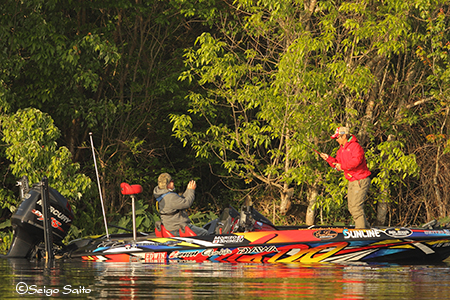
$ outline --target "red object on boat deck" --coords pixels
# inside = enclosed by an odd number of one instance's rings
[[[187,226],[186,225],[184,229],[181,228],[179,229],[180,237],[185,237],[194,236],[198,235]]]
[[[157,221],[156,223],[155,221],[155,233],[157,237],[174,237],[174,235],[169,231],[165,228],[161,221]]]
[[[141,185],[129,185],[128,183],[124,183],[124,182],[120,184],[121,189],[121,193],[124,195],[133,195],[137,194],[142,193],[143,189]]]

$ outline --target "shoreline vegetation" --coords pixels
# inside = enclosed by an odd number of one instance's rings
[[[198,182],[195,202],[189,214],[196,225],[203,225],[229,205],[239,207],[247,200],[276,225],[353,224],[346,208],[346,182],[341,173],[328,167],[314,151],[335,154],[337,149],[329,137],[337,126],[349,126],[366,152],[368,166],[372,173],[372,184],[366,203],[366,213],[372,226],[417,226],[437,219],[442,224],[449,222],[450,156],[450,7],[448,1],[409,0],[365,1],[300,1],[194,0],[86,1],[30,0],[25,2],[6,0],[0,4],[0,129],[1,136],[0,165],[3,174],[0,189],[0,235],[4,249],[11,237],[10,218],[20,202],[18,180],[25,174],[33,185],[46,176],[50,185],[68,199],[75,213],[75,219],[68,239],[102,233],[103,221],[88,134],[92,131],[99,167],[99,174],[108,222],[126,228],[131,226],[131,205],[120,193],[120,183],[141,184],[144,190],[137,200],[138,231],[152,231],[158,217],[152,192],[160,173],[167,172],[177,178],[177,190],[181,192],[192,178]]]

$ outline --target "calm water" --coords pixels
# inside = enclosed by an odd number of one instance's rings
[[[42,299],[57,298],[158,299],[442,299],[450,299],[450,262],[437,265],[413,265],[408,266],[386,265],[285,264],[232,264],[214,263],[192,264],[151,264],[129,263],[117,264],[85,262],[56,262],[48,266],[43,263],[35,263],[24,260],[12,260],[0,259],[1,299],[38,298]]]

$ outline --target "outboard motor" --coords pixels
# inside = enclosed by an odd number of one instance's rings
[[[12,243],[8,253],[5,257],[23,258],[27,258],[35,247],[44,240],[44,227],[43,223],[44,219],[41,191],[41,186],[35,185],[29,190],[27,180],[22,179],[18,184],[21,188],[21,198],[23,194],[23,200],[15,213],[11,216],[11,223],[14,231]],[[49,192],[51,224],[53,236],[53,242],[62,246],[62,241],[68,233],[74,217],[72,210],[68,202],[60,193],[49,187]]]

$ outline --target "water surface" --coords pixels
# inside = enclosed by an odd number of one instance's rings
[[[450,263],[445,262],[437,265],[409,265],[405,266],[382,264],[373,265],[361,264],[342,265],[330,264],[240,264],[218,263],[145,264],[137,263],[102,263],[75,261],[58,261],[48,264],[23,260],[0,259],[0,266],[2,298],[17,299],[25,298],[42,299],[50,298],[123,299],[441,299],[450,299]]]

